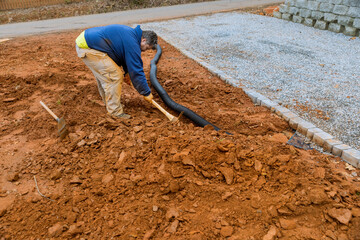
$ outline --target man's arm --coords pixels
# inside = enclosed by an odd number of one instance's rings
[[[141,54],[140,45],[139,47],[135,41],[132,43],[128,43],[126,47],[125,54],[125,59],[129,75],[132,83],[135,88],[140,94],[144,96],[148,96],[151,92],[150,88],[149,88],[143,69],[143,63],[141,58]]]

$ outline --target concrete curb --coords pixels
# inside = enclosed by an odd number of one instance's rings
[[[246,88],[238,85],[237,81],[220,70],[212,66],[181,47],[177,47],[175,43],[163,36],[161,36],[163,40],[175,47],[187,57],[192,59],[204,67],[209,71],[227,83],[233,86],[242,88],[245,93],[249,96],[253,103],[263,106],[267,108],[288,122],[291,128],[307,137],[309,139],[314,143],[321,147],[327,152],[342,158],[346,162],[355,167],[360,168],[360,151],[353,148],[336,139],[331,135],[318,128],[313,124],[303,119],[288,109],[277,104],[261,94],[252,89]]]

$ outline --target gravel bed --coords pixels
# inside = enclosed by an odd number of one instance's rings
[[[176,47],[191,52],[194,56],[219,69],[237,81],[234,85],[241,85],[251,88],[293,111],[303,118],[347,144],[359,150],[360,144],[360,38],[352,39],[346,35],[320,30],[295,23],[269,17],[241,12],[232,12],[142,24],[142,28],[154,30],[163,38],[170,41]]]

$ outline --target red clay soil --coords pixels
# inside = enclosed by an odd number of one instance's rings
[[[170,123],[162,113],[147,103],[131,86],[124,84],[122,97],[126,112],[133,117],[129,120],[115,120],[107,116],[93,76],[75,53],[74,40],[80,31],[13,39],[0,44],[0,125],[0,239],[233,239],[360,239],[360,173],[331,155],[322,154],[314,150],[305,151],[286,144],[292,133],[287,123],[263,107],[254,105],[241,89],[231,87],[193,61],[186,58],[173,47],[162,41],[163,54],[158,64],[158,79],[172,98],[233,135],[198,127],[182,116],[179,123]],[[64,140],[58,141],[56,121],[38,104],[41,99],[59,116],[64,116],[71,134]],[[156,52],[143,54],[145,71],[148,76],[150,61]],[[164,106],[155,92],[155,100]]]

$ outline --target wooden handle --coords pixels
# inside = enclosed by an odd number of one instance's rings
[[[45,105],[41,100],[40,103],[53,117],[58,121],[59,121],[59,118]]]
[[[163,108],[153,100],[152,99],[152,104],[157,108],[171,121],[172,121],[176,118],[171,114],[169,113]]]

